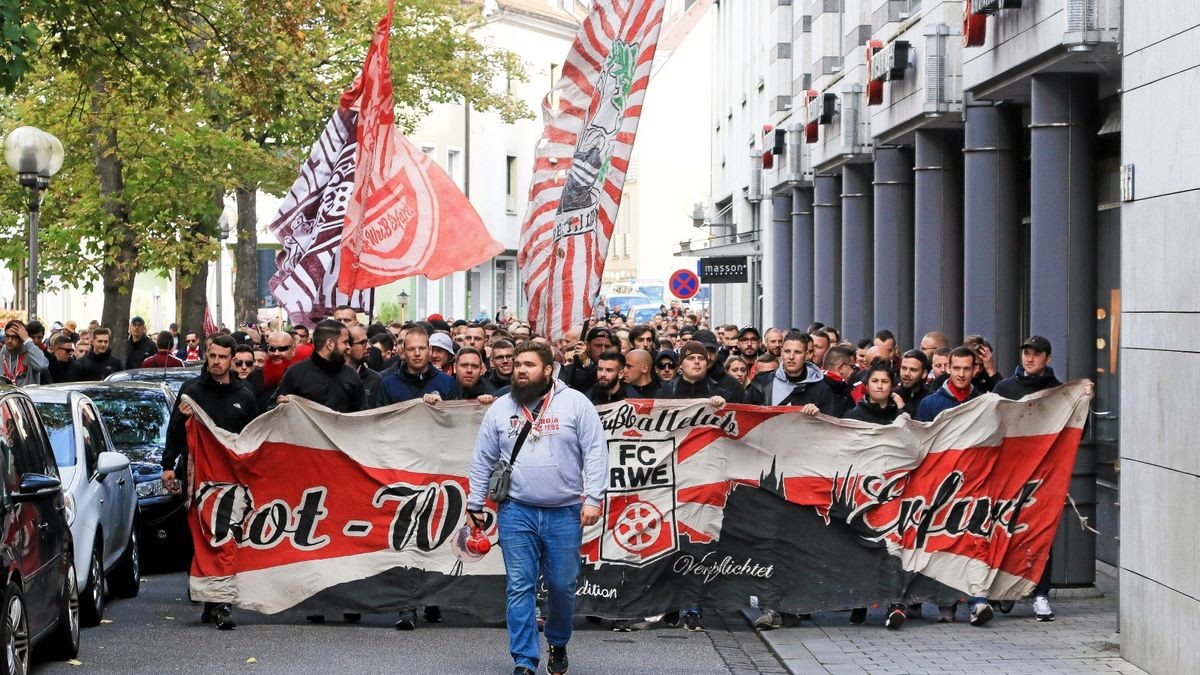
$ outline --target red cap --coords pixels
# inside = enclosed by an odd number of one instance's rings
[[[435,313],[428,316],[426,320],[427,322],[431,323],[435,321],[444,321],[444,317],[439,313]]]

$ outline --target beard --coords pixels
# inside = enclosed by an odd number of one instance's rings
[[[346,353],[335,348],[326,359],[332,364],[339,366],[345,365],[347,360],[346,357]]]
[[[514,380],[511,385],[511,394],[513,399],[519,404],[527,407],[547,392],[549,388],[549,380],[539,377],[524,383]]]

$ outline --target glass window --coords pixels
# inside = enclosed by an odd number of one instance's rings
[[[40,402],[35,404],[37,410],[42,419],[47,432],[57,465],[61,467],[73,467],[76,462],[76,448],[74,427],[70,405],[62,403],[48,403]]]
[[[158,461],[166,441],[166,434],[170,413],[170,408],[165,395],[158,391],[120,390],[113,388],[104,390],[97,389],[86,392],[99,410],[101,418],[108,429],[115,449],[123,453],[133,461]]]
[[[84,406],[81,410],[81,418],[83,423],[82,434],[84,441],[84,451],[87,470],[89,477],[97,472],[99,454],[105,450],[105,444],[103,431],[99,424],[96,414],[90,406]]]
[[[56,475],[56,472],[51,473],[44,456],[46,452],[43,435],[36,421],[36,415],[26,402],[15,398],[6,403],[13,415],[11,422],[15,431],[15,444],[13,452],[14,465],[17,477],[31,473]]]
[[[16,464],[14,454],[17,443],[15,424],[13,420],[13,412],[7,404],[0,403],[0,452],[2,452],[3,469],[4,473],[3,482],[6,494],[16,492],[19,486],[19,479],[16,469]]]

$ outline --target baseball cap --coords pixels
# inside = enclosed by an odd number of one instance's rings
[[[698,342],[707,349],[720,349],[715,335],[712,331],[705,329],[694,331],[692,341]],[[686,357],[681,354],[681,359]]]
[[[612,332],[608,328],[600,327],[594,327],[587,332],[586,343],[602,337],[607,339],[611,342],[614,342],[614,337]]]
[[[1034,335],[1027,338],[1021,345],[1021,349],[1030,348],[1048,355],[1051,354],[1051,345],[1048,339],[1039,335]]]
[[[698,354],[702,356],[707,360],[708,358],[708,348],[702,343],[696,340],[691,340],[684,344],[680,349],[680,361],[686,360],[690,355]]]
[[[146,324],[143,318],[139,316],[135,316],[130,319],[130,324],[142,325]]]
[[[239,330],[232,333],[231,336],[237,345],[252,345],[253,341],[248,333]]]
[[[664,360],[668,360],[676,364],[679,362],[679,355],[673,350],[667,349],[659,352],[656,357],[655,360],[656,365]]]
[[[440,332],[434,332],[429,338],[430,347],[439,348],[451,354],[454,354],[454,347],[453,342],[449,336]]]
[[[739,340],[749,334],[753,334],[757,338],[761,339],[761,335],[757,328],[753,326],[748,325],[740,329],[738,336]]]
[[[427,322],[432,324],[436,321],[444,321],[444,317],[439,313],[433,313],[428,316],[426,320]]]

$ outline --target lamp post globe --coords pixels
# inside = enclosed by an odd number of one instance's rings
[[[38,277],[38,224],[42,194],[49,186],[50,178],[61,169],[65,156],[63,145],[56,137],[35,127],[25,126],[13,130],[5,138],[5,161],[18,175],[18,183],[29,189],[28,202],[28,224],[27,319],[32,320],[37,317]]]

